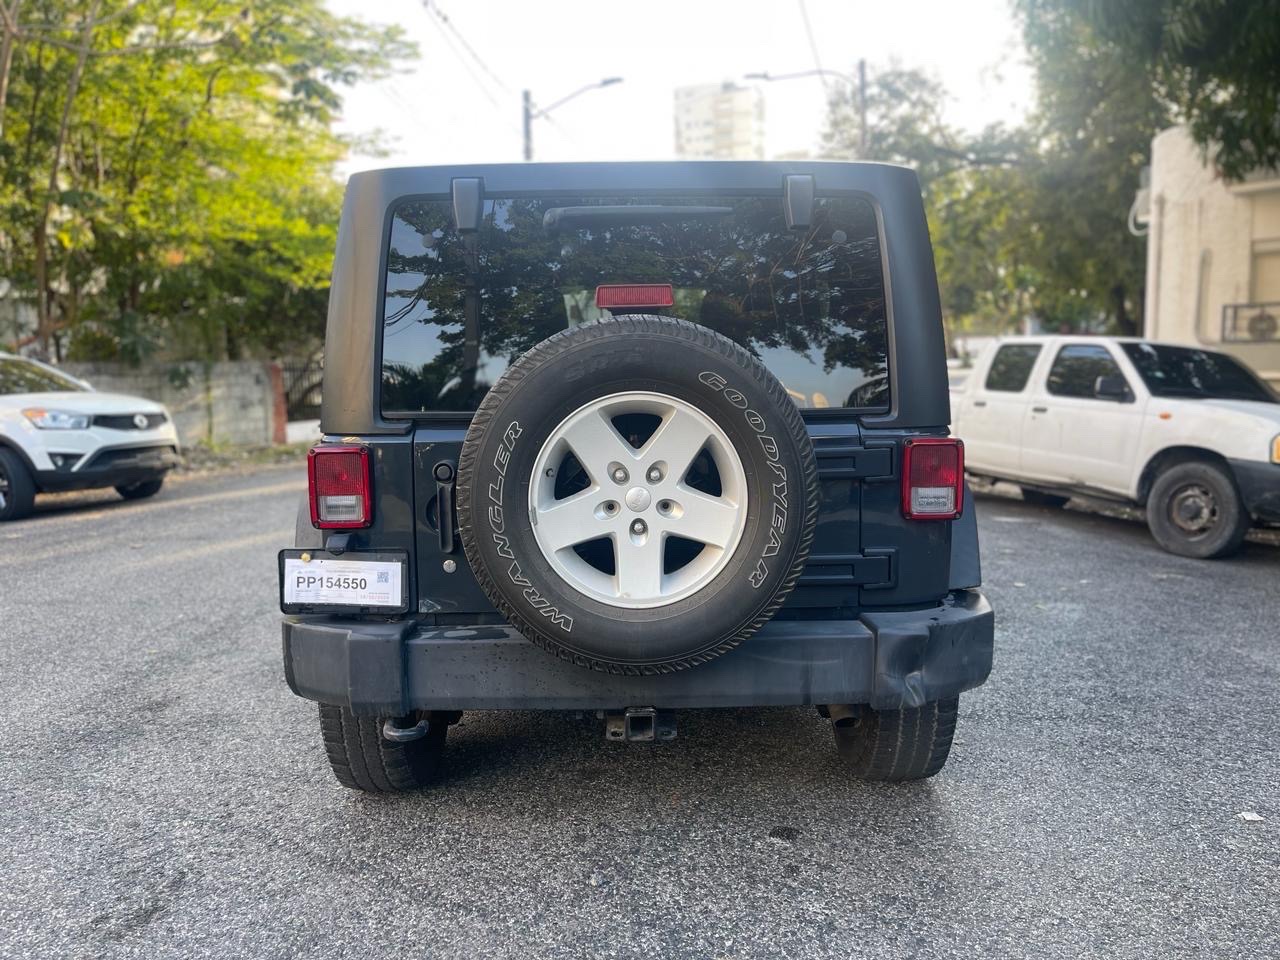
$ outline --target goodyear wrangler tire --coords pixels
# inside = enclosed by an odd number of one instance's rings
[[[799,412],[777,380],[747,351],[704,327],[662,317],[630,316],[567,330],[537,345],[508,368],[484,398],[467,433],[459,461],[457,501],[464,551],[478,581],[498,610],[529,639],[549,652],[587,668],[630,674],[669,672],[705,662],[734,648],[768,621],[794,587],[809,551],[817,513],[818,487],[814,455]]]

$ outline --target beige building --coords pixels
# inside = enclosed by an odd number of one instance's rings
[[[723,83],[676,88],[674,93],[675,153],[679,159],[723,159],[764,160],[764,101],[759,89],[738,86],[727,80]]]
[[[1227,183],[1203,157],[1185,127],[1178,126],[1160,133],[1153,141],[1149,193],[1140,196],[1135,208],[1137,223],[1148,223],[1146,314],[1145,335],[1150,339],[1210,347],[1236,355],[1269,381],[1280,387],[1280,171],[1261,171],[1238,182]]]

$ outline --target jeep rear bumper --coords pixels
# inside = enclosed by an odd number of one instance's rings
[[[656,676],[620,676],[591,671],[558,660],[538,648],[509,626],[425,627],[414,621],[373,622],[330,617],[289,617],[283,623],[284,666],[289,687],[301,697],[350,708],[359,715],[401,716],[415,710],[514,709],[614,709],[635,705],[663,708],[692,708],[867,703],[878,709],[896,709],[956,695],[983,683],[992,669],[994,627],[991,607],[979,591],[958,590],[937,606],[915,611],[865,611],[858,620],[773,620],[736,650],[697,668]]]

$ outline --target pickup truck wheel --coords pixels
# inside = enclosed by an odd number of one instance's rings
[[[161,489],[164,482],[164,477],[154,479],[131,484],[118,486],[115,489],[120,496],[127,500],[133,500],[146,498],[156,495]]]
[[[631,675],[665,673],[703,663],[732,649],[769,621],[798,580],[814,535],[818,496],[816,462],[803,421],[781,384],[746,350],[707,328],[660,316],[627,316],[565,330],[536,346],[512,364],[487,393],[472,421],[459,458],[457,503],[463,547],[479,584],[507,620],[541,648],[588,669]]]
[[[24,463],[10,450],[0,448],[0,522],[19,519],[29,515],[34,507],[35,486],[32,478]]]
[[[862,780],[894,782],[929,778],[939,772],[945,763],[952,744],[958,714],[958,697],[926,703],[922,707],[896,710],[876,710],[866,705],[829,708],[838,752],[854,776]]]
[[[1030,504],[1052,508],[1059,508],[1065,506],[1069,501],[1069,497],[1044,492],[1024,487],[1020,487],[1023,501]]]
[[[430,723],[426,735],[417,740],[400,743],[388,741],[382,735],[383,719],[355,715],[347,708],[320,703],[319,710],[322,738],[333,774],[344,787],[372,793],[389,793],[418,789],[430,784],[438,775],[451,714],[425,714]],[[423,718],[421,713],[412,719]]]
[[[1216,464],[1204,461],[1186,461],[1167,468],[1157,476],[1147,500],[1147,519],[1152,535],[1162,548],[1178,555],[1203,559],[1223,557],[1237,550],[1242,543],[1250,525],[1250,520],[1231,476]]]

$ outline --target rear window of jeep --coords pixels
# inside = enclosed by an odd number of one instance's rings
[[[671,285],[672,306],[617,309],[613,313],[660,313],[692,320],[735,340],[762,360],[801,409],[853,408],[870,412],[888,409],[886,297],[876,217],[871,204],[858,198],[819,198],[809,229],[788,230],[780,197],[487,198],[479,231],[457,232],[448,200],[410,201],[397,206],[390,231],[383,310],[382,409],[389,416],[472,411],[512,360],[556,331],[614,315],[596,304],[597,286],[621,284]]]

